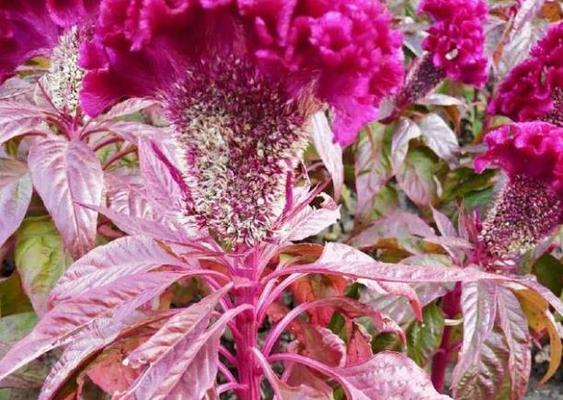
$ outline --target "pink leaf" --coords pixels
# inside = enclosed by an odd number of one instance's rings
[[[459,237],[456,230],[451,222],[448,217],[433,207],[432,206],[433,217],[435,221],[439,231],[442,236],[456,238],[454,237]]]
[[[35,141],[30,150],[28,160],[34,185],[62,236],[65,244],[75,260],[93,248],[96,234],[97,212],[86,209],[78,204],[100,205],[102,199],[103,185],[103,172],[95,153],[84,143],[77,141],[68,141],[58,136],[49,136]]]
[[[34,86],[27,81],[18,77],[14,77],[7,80],[0,85],[0,101],[5,100],[16,100],[22,96],[31,94],[34,90]]]
[[[449,400],[448,396],[439,394],[434,388],[426,373],[413,361],[400,353],[390,352],[381,352],[366,362],[351,367],[339,368],[332,368],[309,358],[294,354],[275,354],[269,358],[270,362],[278,361],[297,362],[324,374],[334,379],[340,383],[346,392],[348,400],[388,400],[392,399],[411,400]]]
[[[312,135],[314,144],[320,157],[332,178],[334,189],[334,198],[338,202],[344,183],[344,174],[343,153],[342,148],[339,144],[334,142],[333,138],[334,136],[326,116],[324,112],[319,112],[312,117],[312,126],[313,124]]]
[[[409,308],[405,297],[398,297],[380,292],[373,290],[368,286],[368,290],[362,293],[361,301],[368,304],[386,314],[398,323],[402,325],[412,322],[415,316],[412,310],[412,304]],[[425,306],[453,289],[454,283],[417,283],[410,285],[415,292],[417,297],[422,305]],[[423,256],[413,256],[403,260],[402,263],[421,266],[442,266],[445,268],[451,268],[451,261],[446,255],[425,255]],[[403,285],[401,282],[396,284]]]
[[[107,113],[103,115],[103,119],[107,120],[121,117],[137,113],[145,109],[155,105],[157,102],[153,100],[138,98],[132,98],[123,101],[111,108]]]
[[[387,400],[391,399],[412,400],[442,400],[451,399],[447,396],[440,394],[435,390],[425,372],[407,357],[401,354],[392,352],[383,352],[378,354],[365,363],[348,368],[334,369],[336,375],[348,394],[350,400]]]
[[[58,303],[84,292],[86,290],[107,285],[118,279],[139,273],[147,272],[163,265],[182,265],[181,261],[167,252],[152,239],[145,237],[124,237],[111,242],[107,245],[96,248],[69,267],[51,292],[51,303]]]
[[[393,170],[395,174],[398,173],[407,156],[409,148],[410,141],[419,137],[423,134],[422,133],[418,125],[413,121],[409,119],[402,118],[393,135],[392,145],[391,149]]]
[[[193,328],[183,331],[183,338],[179,342],[175,342],[179,335],[174,335],[174,339],[170,349],[155,360],[139,378],[134,385],[128,392],[118,395],[117,399],[154,400],[163,400],[169,398],[181,398],[187,400],[200,400],[208,389],[215,383],[217,371],[219,342],[227,323],[247,308],[243,306],[226,312],[213,326],[205,330],[208,318],[199,321]],[[196,318],[192,316],[187,322]],[[185,325],[185,329],[192,325]]]
[[[375,221],[358,234],[351,238],[351,243],[356,247],[370,247],[377,243],[378,240],[388,238],[409,239],[413,236],[417,236],[425,239],[436,237],[434,231],[426,222],[416,215],[401,211],[395,211]]]
[[[150,199],[154,201],[156,207],[163,208],[164,213],[172,213],[176,216],[187,213],[186,202],[189,191],[178,168],[173,163],[172,155],[167,154],[165,146],[159,146],[151,140],[147,139],[140,139],[138,144],[139,148],[139,153],[141,173],[145,181],[145,187]]]
[[[141,139],[146,138],[162,136],[169,134],[165,129],[134,121],[113,121],[104,123],[101,127],[117,135],[123,139],[133,144],[137,144]]]
[[[319,260],[314,263],[284,269],[270,274],[269,279],[282,275],[288,275],[292,273],[318,273],[337,274],[360,278],[394,282],[412,283],[419,282],[423,283],[434,282],[470,282],[482,280],[502,281],[511,279],[495,274],[487,273],[471,267],[466,268],[419,266],[400,264],[390,264],[366,259],[365,254],[354,248],[343,244],[333,243],[328,243],[325,248]]]
[[[456,398],[470,399],[472,395],[482,400],[484,394],[495,395],[489,392],[499,387],[502,382],[502,376],[491,375],[487,371],[489,367],[493,368],[497,371],[503,371],[504,369],[501,359],[496,360],[490,352],[497,348],[505,353],[504,339],[494,329],[497,312],[497,306],[498,286],[492,282],[477,282],[463,285],[461,301],[463,316],[463,341],[458,361],[453,373],[452,384]]]
[[[331,198],[323,193],[321,195],[324,200],[320,207],[316,209],[308,205],[300,212],[288,221],[282,226],[280,235],[283,239],[291,241],[298,241],[317,234],[334,224],[339,220],[341,215],[340,208]]]
[[[25,164],[15,160],[5,159],[0,159],[0,246],[2,246],[11,235],[17,230],[24,218],[31,200],[32,192],[32,184],[30,175]]]
[[[232,287],[228,286],[208,296],[199,302],[180,312],[171,318],[148,340],[130,354],[125,361],[125,364],[135,368],[139,368],[146,364],[156,364],[169,352],[189,335],[195,333],[199,333],[206,328],[212,313],[219,301],[228,291]]]
[[[173,241],[188,242],[198,238],[201,234],[198,228],[184,219],[180,221],[176,218],[167,218],[162,211],[157,210],[144,191],[144,187],[128,181],[122,177],[107,174],[105,180],[107,201],[109,208],[98,208],[99,212],[107,216],[118,228],[130,235],[147,235],[156,239]]]
[[[498,306],[498,313],[500,322],[500,326],[505,336],[510,351],[509,360],[509,371],[511,378],[512,394],[512,398],[517,399],[523,398],[526,392],[531,369],[531,351],[530,353],[531,341],[527,319],[521,308],[519,301],[511,291],[504,287],[499,287]]]
[[[373,208],[374,198],[387,183],[393,174],[390,165],[390,161],[384,151],[385,144],[383,130],[374,134],[368,133],[368,135],[359,142],[356,154],[355,166],[357,199],[356,210],[356,217],[358,220],[369,219]]]
[[[174,282],[182,278],[185,274],[166,272],[156,272],[129,276],[118,280],[107,286],[91,290],[59,304],[43,317],[31,333],[21,341],[14,345],[0,362],[0,380],[1,380],[32,360],[53,349],[68,344],[75,334],[79,331],[94,323],[98,318],[106,317],[117,308],[122,306],[121,315],[126,316],[164,290]]]
[[[52,398],[73,372],[85,361],[92,355],[114,342],[124,331],[139,327],[163,318],[162,313],[149,317],[141,313],[134,313],[125,320],[117,320],[113,317],[99,318],[94,320],[90,325],[79,331],[68,340],[69,344],[65,349],[63,354],[52,368],[43,385],[38,400],[48,400]]]
[[[44,120],[44,110],[27,103],[22,103],[11,101],[2,100],[0,103],[0,144],[2,144],[13,138],[27,133],[39,127],[39,126]]]

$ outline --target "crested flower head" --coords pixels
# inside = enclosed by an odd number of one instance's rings
[[[530,57],[512,69],[499,87],[495,97],[488,107],[488,113],[505,115],[516,121],[523,121],[542,120],[563,127],[563,21],[549,28],[547,35],[535,45],[531,52]]]
[[[488,146],[488,150],[476,160],[476,169],[480,172],[489,166],[497,166],[504,170],[509,176],[521,175],[543,182],[554,191],[563,194],[563,129],[547,123],[539,122],[528,122],[530,123],[509,124],[489,133],[485,138],[485,142]]]
[[[490,166],[499,166],[507,175],[507,182],[483,224],[481,239],[491,254],[502,259],[517,256],[530,249],[542,239],[548,236],[563,220],[563,129],[547,123],[538,122],[507,125],[491,132],[484,138],[489,150],[476,160],[476,168],[479,172]]]
[[[190,193],[185,210],[222,239],[234,245],[251,245],[271,235],[284,210],[287,188],[307,142],[310,117],[316,112],[327,109],[333,113],[336,139],[342,143],[350,143],[363,125],[376,117],[377,105],[383,97],[390,94],[402,79],[401,36],[390,28],[390,15],[377,0],[340,1],[306,0],[292,2],[255,0],[178,1],[174,3],[159,1],[138,2],[123,0],[106,0],[102,4],[94,42],[82,48],[81,64],[88,70],[81,98],[84,109],[93,116],[124,96],[155,97],[161,99],[167,116],[174,129],[178,152],[183,160],[183,174]]]
[[[42,0],[0,0],[0,82],[12,76],[20,66],[35,56],[48,56],[52,62],[50,71],[44,78],[43,83],[53,102],[56,106],[67,111],[74,111],[78,104],[78,97],[83,73],[78,66],[79,45],[87,36],[85,27],[94,16],[97,8],[98,0],[72,0],[64,1]]]
[[[402,81],[403,72],[400,34],[390,28],[391,16],[378,0],[307,0],[285,1],[251,0],[178,1],[174,2],[155,1],[145,2],[141,5],[131,0],[107,0],[102,3],[96,43],[84,50],[83,64],[89,71],[82,99],[84,108],[93,116],[124,96],[147,96],[161,90],[166,80],[173,80],[200,59],[209,58],[213,55],[244,51],[246,58],[270,79],[274,81],[284,78],[289,93],[296,96],[306,87],[317,100],[328,105],[333,114],[333,125],[336,140],[343,144],[350,144],[364,125],[377,117],[377,105],[386,96],[392,94]]]
[[[447,76],[451,79],[480,87],[485,83],[487,76],[487,60],[484,54],[484,43],[485,39],[483,24],[488,14],[488,7],[486,2],[482,0],[423,0],[419,7],[419,11],[430,15],[433,20],[433,24],[428,31],[428,36],[423,43],[423,48],[432,55],[432,61],[435,67],[443,70]]]

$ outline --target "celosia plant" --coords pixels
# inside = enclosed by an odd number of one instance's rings
[[[416,13],[408,2],[386,6],[378,0],[108,0],[94,1],[29,0],[0,2],[0,271],[0,398],[59,399],[370,399],[523,399],[529,390],[533,364],[548,356],[541,383],[555,377],[563,354],[559,322],[563,313],[559,231],[562,223],[563,134],[558,113],[560,22],[555,22],[522,63],[505,77],[497,75],[514,45],[535,41],[517,36],[545,18],[556,19],[551,1],[543,8],[483,1],[423,0]],[[530,80],[515,78],[526,64]],[[403,63],[412,66],[403,83]],[[499,113],[518,121],[509,125]]]

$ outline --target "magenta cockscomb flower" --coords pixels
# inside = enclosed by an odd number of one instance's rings
[[[481,236],[483,242],[492,255],[503,258],[518,255],[534,246],[540,240],[548,236],[563,220],[563,129],[548,123],[540,122],[530,122],[504,126],[488,134],[485,138],[489,150],[476,160],[475,167],[480,172],[489,166],[499,166],[507,175],[508,180],[483,225]]]
[[[427,14],[432,17],[433,23],[428,32],[428,36],[423,43],[423,48],[431,54],[433,66],[442,70],[451,79],[480,87],[485,83],[487,76],[487,60],[484,54],[484,33],[483,26],[488,14],[488,7],[486,2],[482,0],[423,0],[420,5],[419,11]]]
[[[500,114],[505,115],[516,121],[523,121],[542,120],[563,127],[563,21],[549,28],[547,35],[535,45],[531,52],[530,57],[514,68],[500,85],[495,97],[488,107],[489,114]]]
[[[191,196],[185,205],[188,213],[222,239],[234,245],[251,245],[266,238],[283,212],[293,172],[306,145],[312,114],[327,108],[332,111],[336,139],[343,144],[352,142],[361,127],[376,117],[377,104],[399,84],[402,78],[401,36],[390,28],[390,16],[380,3],[372,0],[275,2],[267,1],[180,1],[173,5],[159,1],[144,2],[142,6],[132,1],[108,0],[102,3],[95,41],[82,49],[82,64],[88,71],[84,81],[81,105],[93,116],[124,96],[153,97],[160,99],[174,131],[180,156],[184,163],[183,174]]]
[[[488,7],[486,2],[482,0],[423,0],[420,4],[418,12],[428,14],[433,20],[433,24],[428,30],[428,35],[423,42],[423,49],[427,51],[421,56],[411,68],[405,84],[396,99],[396,108],[400,110],[427,94],[446,78],[479,87],[483,86],[486,81],[488,64],[484,52],[485,37],[483,28],[483,24],[488,14]]]
[[[283,78],[288,85],[284,88],[290,96],[296,96],[305,89],[321,103],[327,104],[333,112],[333,124],[336,140],[343,144],[350,144],[364,125],[376,118],[378,103],[401,85],[403,74],[401,44],[401,35],[390,27],[391,16],[380,2],[375,0],[255,1],[242,0],[178,1],[173,4],[161,1],[144,2],[144,6],[135,6],[136,2],[109,0],[104,3],[98,31],[97,45],[85,50],[84,65],[90,70],[83,99],[84,108],[91,114],[97,114],[124,95],[151,95],[162,88],[164,81],[184,73],[194,61],[243,50],[245,58],[272,82]]]
[[[46,90],[55,106],[62,110],[66,108],[71,112],[75,110],[78,104],[78,95],[81,85],[83,74],[77,63],[80,44],[86,39],[87,26],[91,23],[95,16],[98,0],[69,0],[65,1],[43,0],[23,0],[19,1],[5,0],[0,0],[0,83],[12,76],[20,66],[35,56],[48,56],[52,63],[49,73],[44,76],[43,83]]]

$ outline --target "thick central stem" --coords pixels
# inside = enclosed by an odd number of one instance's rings
[[[240,277],[248,282],[248,286],[235,290],[235,301],[237,306],[249,304],[254,308],[245,312],[238,316],[236,320],[236,326],[240,337],[236,337],[236,356],[237,360],[239,383],[244,387],[238,391],[238,398],[242,400],[260,400],[261,396],[260,386],[262,375],[260,368],[254,357],[252,349],[257,347],[258,322],[256,313],[258,296],[257,268],[255,257],[250,257],[251,259],[246,266],[236,272]]]

